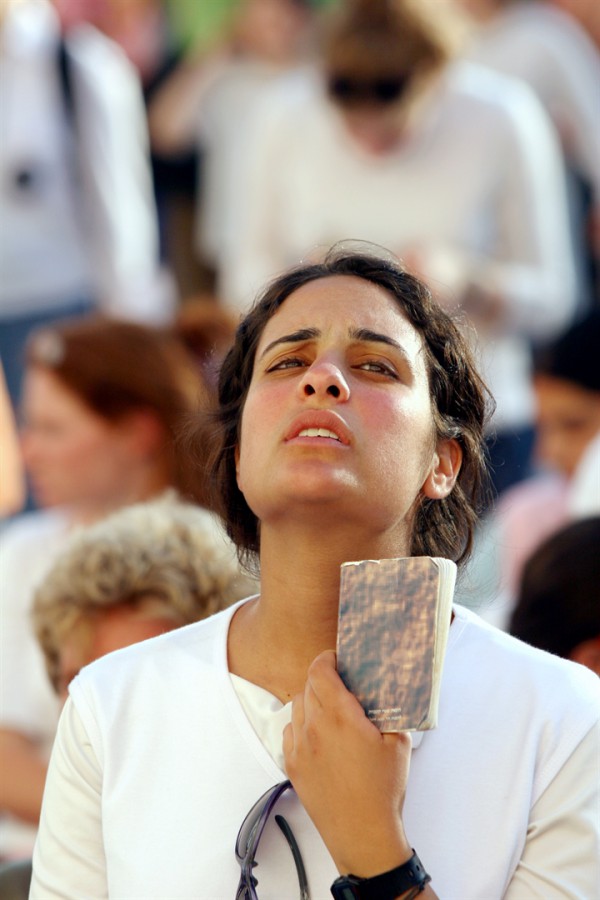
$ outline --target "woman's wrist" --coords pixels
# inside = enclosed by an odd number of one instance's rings
[[[350,873],[361,878],[371,878],[391,870],[408,862],[413,855],[414,851],[403,835],[396,841],[390,841],[389,836],[379,841],[373,839],[372,833],[369,833],[370,840],[368,848],[362,848],[358,851],[336,860],[336,865],[341,876]]]
[[[405,862],[391,869],[370,877],[364,878],[351,873],[341,876],[335,880],[331,887],[331,892],[335,900],[398,900],[411,900],[420,894],[431,880],[414,849],[409,859]]]

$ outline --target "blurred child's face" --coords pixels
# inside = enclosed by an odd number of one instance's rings
[[[73,630],[62,639],[60,651],[59,694],[64,703],[67,696],[69,684],[82,667],[111,652],[172,630],[177,624],[174,619],[150,613],[127,604],[121,604],[109,608],[81,621]]]
[[[571,382],[545,375],[540,375],[535,377],[535,387],[538,410],[537,417],[537,439],[536,452],[540,461],[569,477],[573,475],[588,444],[600,430],[600,392],[585,389]]]
[[[105,13],[107,4],[105,0],[52,0],[54,6],[64,27],[68,29],[83,22],[91,22],[95,24]]]
[[[306,34],[309,21],[308,9],[291,0],[246,0],[240,4],[238,11],[237,32],[242,44],[243,50],[259,58],[276,63],[292,63],[297,55],[303,38]]]

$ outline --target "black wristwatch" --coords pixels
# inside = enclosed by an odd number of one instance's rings
[[[363,878],[350,874],[337,878],[331,886],[331,892],[335,900],[393,900],[412,889],[413,893],[420,893],[431,879],[425,870],[414,849],[413,856],[405,863],[389,871],[370,878]]]

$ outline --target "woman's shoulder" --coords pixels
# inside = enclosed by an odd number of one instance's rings
[[[94,113],[112,106],[131,115],[144,109],[139,77],[132,63],[121,46],[90,23],[83,23],[72,30],[66,41],[69,62],[72,66],[78,124],[90,115],[89,108],[91,101]],[[135,124],[135,119],[131,124],[132,129]]]
[[[456,742],[475,740],[479,757],[486,758],[502,747],[503,764],[512,768],[515,784],[519,773],[523,790],[529,790],[534,802],[542,795],[575,751],[597,727],[600,720],[600,678],[585,667],[530,646],[481,620],[474,612],[455,606],[454,639],[448,646],[440,706],[440,730],[452,734]]]
[[[472,115],[511,125],[534,113],[536,120],[542,112],[542,118],[546,121],[546,114],[532,88],[521,79],[506,73],[495,70],[480,63],[465,59],[459,59],[449,65],[442,86],[444,102],[458,114],[468,112]]]
[[[67,41],[67,46],[76,64],[83,71],[95,73],[97,78],[100,69],[107,66],[120,72],[126,71],[131,73],[132,67],[123,48],[116,42],[90,23],[86,22],[78,25],[70,32]]]
[[[454,608],[455,618],[451,631],[456,625],[455,640],[449,643],[449,658],[458,669],[467,670],[469,679],[477,683],[481,691],[493,685],[494,702],[501,703],[505,699],[508,704],[539,703],[539,711],[549,713],[553,710],[571,710],[575,715],[584,710],[586,718],[591,715],[590,725],[600,718],[600,680],[595,673],[581,665],[529,645],[484,621],[473,611],[456,604]]]

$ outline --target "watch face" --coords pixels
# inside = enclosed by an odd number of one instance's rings
[[[360,900],[360,895],[357,883],[350,880],[346,877],[340,877],[331,885],[331,892],[335,900]]]

